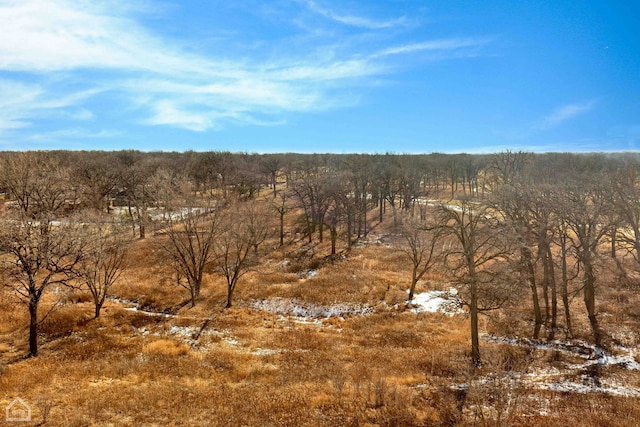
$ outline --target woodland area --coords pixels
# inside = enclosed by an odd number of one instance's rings
[[[0,405],[19,397],[32,403],[34,425],[531,425],[636,425],[640,415],[640,308],[640,156],[635,154],[591,154],[506,152],[488,155],[302,154],[254,154],[219,152],[52,152],[0,152]]]

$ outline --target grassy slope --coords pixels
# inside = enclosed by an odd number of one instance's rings
[[[213,273],[207,277],[201,300],[195,308],[181,307],[173,317],[156,316],[124,309],[128,305],[109,301],[100,320],[91,320],[92,308],[85,294],[66,295],[66,304],[51,314],[43,324],[41,354],[36,359],[18,360],[26,351],[25,308],[12,304],[8,294],[3,295],[0,316],[0,409],[18,395],[32,405],[34,424],[46,419],[46,425],[67,426],[104,425],[327,425],[449,425],[453,422],[491,424],[491,419],[506,418],[513,425],[636,425],[640,412],[637,398],[529,390],[501,379],[504,371],[526,372],[540,366],[552,366],[567,355],[528,354],[524,348],[482,343],[483,356],[488,362],[477,375],[497,380],[474,382],[468,363],[468,320],[463,316],[411,312],[402,309],[409,278],[406,264],[392,245],[373,243],[360,245],[333,262],[323,260],[329,244],[313,245],[316,257],[296,259],[304,241],[278,251],[273,240],[263,245],[260,267],[240,280],[234,309],[224,310],[225,284]],[[113,294],[158,311],[175,310],[187,296],[186,291],[173,285],[170,273],[156,264],[151,240],[138,242],[127,271]],[[276,297],[290,298],[309,304],[353,303],[373,307],[372,314],[303,323],[288,316],[255,309],[252,302]],[[628,345],[637,346],[638,298],[632,289],[602,289],[601,316],[605,330],[623,333]],[[508,315],[497,313],[483,320],[482,330],[505,334],[527,334],[528,301],[522,298]],[[578,297],[574,302],[578,336],[590,336]],[[419,291],[446,285],[447,277],[434,275],[420,283]],[[632,373],[619,369],[610,374],[630,383],[639,382]],[[462,394],[455,384],[472,383],[460,412]],[[302,279],[298,273],[313,267],[318,275]],[[197,341],[193,338],[207,319],[212,319]],[[386,236],[384,224],[375,228],[373,235]]]

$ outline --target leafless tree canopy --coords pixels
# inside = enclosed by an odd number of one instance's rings
[[[640,281],[640,161],[638,155],[536,154],[509,151],[493,155],[378,155],[199,153],[146,153],[122,151],[109,153],[63,152],[0,153],[0,191],[3,195],[0,226],[0,257],[6,284],[30,309],[30,354],[36,355],[41,298],[52,285],[84,286],[92,294],[97,318],[111,287],[122,274],[129,237],[152,239],[174,272],[176,281],[188,291],[188,302],[195,306],[211,273],[227,284],[226,306],[232,306],[234,291],[247,272],[258,268],[257,259],[272,235],[281,251],[294,241],[325,247],[328,261],[349,253],[353,245],[379,227],[390,227],[404,243],[410,301],[419,282],[438,270],[452,274],[471,315],[472,361],[480,363],[477,314],[490,309],[505,309],[508,297],[523,290],[531,299],[531,320],[536,339],[543,330],[549,340],[560,334],[572,336],[572,297],[581,295],[596,345],[605,345],[606,334],[598,317],[599,289],[605,285],[602,272],[615,270],[623,282],[633,285]]]

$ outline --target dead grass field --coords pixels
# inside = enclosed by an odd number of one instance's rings
[[[404,308],[410,273],[384,224],[376,226],[368,240],[333,259],[326,258],[329,243],[310,245],[302,241],[278,250],[274,240],[263,244],[261,265],[241,279],[235,297],[235,306],[224,311],[225,283],[212,271],[207,275],[200,300],[194,309],[182,304],[189,295],[175,284],[170,271],[157,260],[157,250],[149,239],[135,243],[126,273],[111,293],[119,299],[107,301],[101,318],[92,321],[91,300],[81,292],[51,291],[43,306],[63,296],[64,303],[42,323],[40,356],[26,360],[26,308],[15,304],[6,288],[0,298],[0,409],[19,396],[32,407],[32,422],[19,425],[84,426],[218,426],[403,426],[476,425],[577,426],[588,425],[627,426],[640,425],[640,395],[553,390],[535,387],[536,373],[558,371],[568,363],[581,363],[580,357],[569,352],[533,350],[528,346],[482,341],[484,365],[474,372],[469,363],[468,318],[464,315],[418,312]],[[635,350],[639,344],[640,297],[634,288],[615,284],[598,288],[602,325],[614,344]],[[530,336],[533,327],[526,293],[506,310],[482,318],[481,331],[499,336]],[[640,371],[613,366],[600,373],[604,385],[607,381],[635,388],[640,387]],[[590,333],[579,296],[573,300],[576,338],[589,341]],[[438,272],[419,283],[418,292],[450,286],[446,272]],[[304,250],[315,253],[314,257],[293,257]],[[576,382],[585,381],[579,370],[571,374]]]

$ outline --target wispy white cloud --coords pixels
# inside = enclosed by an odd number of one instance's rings
[[[596,100],[592,100],[584,103],[577,103],[564,105],[556,109],[546,116],[537,127],[540,129],[549,129],[559,125],[564,122],[578,116],[586,113],[592,109],[596,104]]]
[[[136,17],[150,8],[147,1],[135,9],[125,0],[102,1],[98,0],[0,0],[0,70],[12,77],[0,81],[0,133],[29,127],[40,118],[55,118],[73,122],[90,120],[99,123],[98,113],[88,105],[98,94],[129,101],[129,108],[137,110],[128,119],[137,123],[177,127],[199,132],[219,128],[227,124],[271,125],[283,122],[283,114],[290,112],[306,112],[351,105],[359,99],[357,95],[344,96],[344,88],[363,84],[394,69],[382,57],[430,50],[451,51],[478,46],[487,41],[472,39],[444,39],[384,48],[377,51],[337,49],[333,45],[315,46],[313,52],[278,53],[261,61],[230,52],[224,59],[214,54],[197,53],[144,27]],[[312,0],[301,0],[313,11],[343,24],[366,29],[379,29],[402,25],[405,18],[378,21],[351,15],[341,15],[320,6]],[[72,135],[76,128],[72,122],[69,131]],[[29,78],[20,81],[20,77],[29,74]]]
[[[336,21],[345,25],[368,29],[382,29],[405,25],[407,24],[407,19],[403,17],[383,21],[379,21],[355,15],[346,15],[340,14],[326,7],[322,7],[312,0],[303,0],[303,3],[307,5],[310,10],[323,16],[326,18]]]
[[[420,51],[456,51],[461,49],[479,47],[488,43],[491,39],[483,38],[450,38],[446,39],[439,39],[390,47],[381,50],[372,56],[375,57],[379,57],[393,55],[414,53]]]
[[[228,67],[194,55],[188,55],[180,51],[179,46],[153,36],[132,18],[126,14],[131,10],[124,3],[117,1],[109,2],[109,9],[102,1],[34,0],[13,1],[9,0],[0,0],[0,20],[3,28],[0,40],[0,69],[14,71],[53,71],[83,69],[135,70],[168,73],[209,72],[215,68],[224,73]]]
[[[112,138],[121,135],[120,131],[106,130],[93,131],[82,128],[71,128],[69,129],[64,129],[46,132],[40,132],[33,134],[28,137],[29,140],[38,142],[67,140],[72,139],[93,139]]]
[[[29,127],[32,120],[52,115],[63,115],[72,120],[88,120],[93,113],[85,109],[77,109],[77,106],[89,97],[98,92],[98,89],[84,90],[55,95],[48,92],[46,88],[38,84],[28,84],[6,79],[0,79],[0,126],[0,135],[8,131]]]

